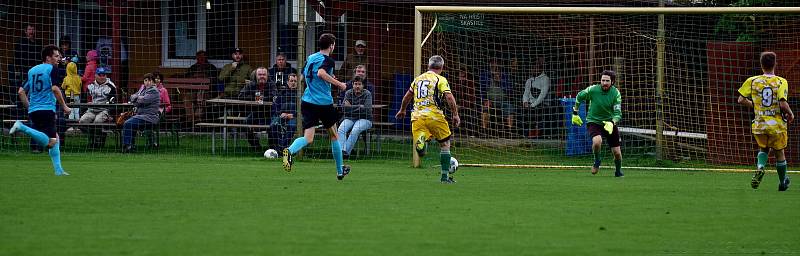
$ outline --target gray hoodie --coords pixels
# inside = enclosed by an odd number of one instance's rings
[[[157,124],[159,120],[159,113],[160,95],[156,85],[145,87],[136,93],[131,96],[131,103],[133,103],[136,108],[136,114],[131,118],[136,118],[153,124]],[[139,96],[143,96],[140,100]]]

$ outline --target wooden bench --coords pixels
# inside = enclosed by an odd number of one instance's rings
[[[371,146],[370,139],[371,135],[375,135],[377,143],[377,152],[380,153],[381,151],[381,130],[390,128],[395,126],[395,123],[389,122],[372,122],[372,128],[368,129],[365,133],[366,151],[369,152],[370,144]]]
[[[381,130],[391,127],[394,127],[395,123],[387,122],[372,122],[371,128],[366,130],[360,134],[363,138],[364,144],[365,144],[364,149],[364,154],[369,156],[372,138],[374,136],[377,143],[377,152],[380,153],[381,151]],[[321,132],[327,134],[325,129],[317,129],[316,132]],[[321,128],[322,126],[321,124],[314,128]],[[337,126],[341,123],[338,123],[337,125]],[[343,147],[345,145],[340,145]]]
[[[90,129],[92,128],[101,129],[101,133],[111,133],[117,135],[117,139],[113,140],[117,142],[117,146],[121,148],[122,142],[121,143],[122,137],[122,131],[121,127],[119,127],[114,123],[107,122],[105,123],[81,123],[73,121],[68,121],[66,124],[67,127],[82,128]],[[92,144],[92,141],[88,141],[88,143]],[[90,139],[88,136],[86,140]]]
[[[183,109],[185,113],[186,122],[194,123],[198,120],[202,120],[204,105],[205,107],[206,94],[211,91],[212,82],[210,78],[167,78],[164,84],[164,87],[169,90],[173,91],[177,94],[179,101],[174,103],[172,108]]]
[[[269,129],[270,125],[262,125],[242,124],[220,123],[198,123],[194,125],[197,127],[206,127],[212,129],[212,154],[216,154],[216,131],[218,128],[222,130],[223,146],[223,150],[227,151],[227,128],[259,129],[264,130]]]
[[[121,148],[122,142],[122,131],[123,127],[117,126],[116,123],[109,122],[103,123],[81,123],[72,121],[68,121],[66,124],[67,127],[82,128],[97,128],[102,129],[102,132],[108,133],[112,133],[117,134],[119,138],[118,143]],[[170,125],[175,123],[169,123],[169,121],[162,120],[157,124],[151,128],[140,131],[149,136],[153,136],[154,137],[149,137],[155,145],[153,145],[157,147],[160,141],[161,126],[166,124]],[[168,132],[173,134],[175,141],[175,146],[179,146],[179,135],[177,129],[174,127],[170,127]],[[147,146],[153,146],[152,144]]]
[[[271,126],[269,125],[260,125],[242,124],[238,124],[210,123],[198,123],[194,126],[205,127],[227,128],[239,128],[260,129],[267,129]]]
[[[223,116],[216,119],[218,120],[225,121],[223,120],[234,121],[243,122],[247,120],[248,119],[247,117],[233,116],[226,116],[228,117]]]

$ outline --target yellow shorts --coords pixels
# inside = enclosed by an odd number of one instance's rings
[[[435,138],[438,142],[442,142],[448,140],[451,135],[448,123],[443,119],[439,119],[424,118],[422,119],[412,120],[412,134],[415,139],[424,134],[427,141],[431,137]]]
[[[756,140],[759,148],[770,148],[776,150],[780,150],[784,149],[787,145],[788,136],[786,132],[775,134],[753,134]]]

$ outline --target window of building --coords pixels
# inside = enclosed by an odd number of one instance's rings
[[[162,19],[162,45],[162,67],[187,68],[195,63],[195,53],[200,50],[205,50],[210,62],[218,67],[222,67],[226,63],[230,62],[230,53],[236,46],[238,30],[238,1],[214,0],[208,0],[209,7],[206,0],[175,0],[162,2]]]
[[[300,8],[299,7],[299,0],[277,0],[277,5],[273,12],[272,39],[272,48],[277,49],[272,55],[272,63],[274,63],[275,56],[277,52],[284,52],[287,56],[287,61],[295,67],[297,67],[298,41],[298,25]],[[310,55],[318,51],[316,47],[316,42],[321,34],[325,33],[326,23],[322,16],[309,6],[306,10],[306,18],[307,22],[305,46],[306,55]],[[334,34],[337,37],[336,48],[332,56],[336,61],[337,69],[342,65],[349,47],[347,42],[347,15],[343,14],[337,18]]]

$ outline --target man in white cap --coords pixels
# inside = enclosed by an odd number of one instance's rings
[[[363,65],[368,70],[372,70],[369,64],[369,60],[366,49],[366,42],[363,40],[355,40],[355,52],[349,53],[346,57],[344,67],[345,72],[341,73],[347,75],[346,79],[343,80],[347,81],[352,80],[352,73],[358,65]]]

